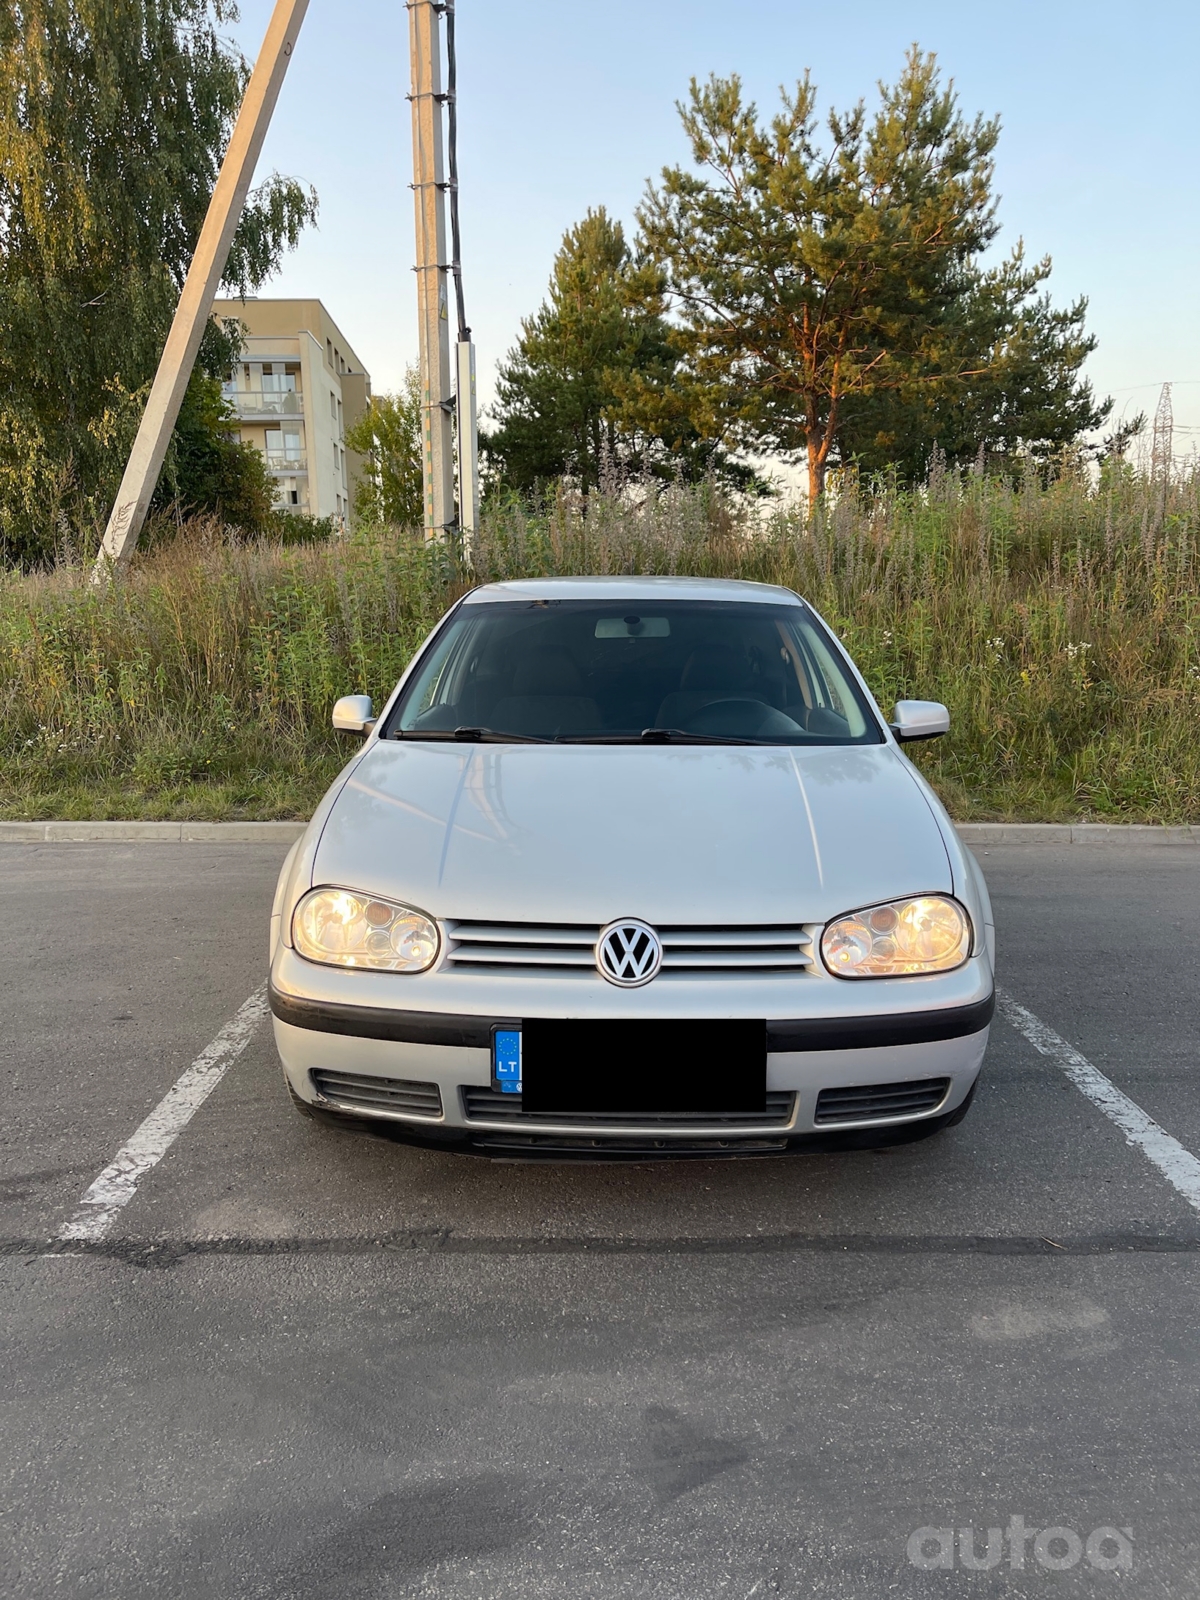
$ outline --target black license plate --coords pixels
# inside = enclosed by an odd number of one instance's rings
[[[573,1115],[764,1114],[766,1109],[766,1027],[764,1021],[601,1021],[532,1019],[522,1023],[521,1056],[522,1110],[528,1114],[567,1117]]]

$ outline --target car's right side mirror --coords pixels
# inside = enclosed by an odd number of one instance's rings
[[[950,727],[949,712],[945,705],[935,702],[904,700],[896,703],[891,720],[891,729],[899,742],[911,742],[932,739],[947,734]]]
[[[362,734],[369,733],[374,725],[373,701],[369,695],[349,695],[341,698],[335,703],[332,714],[332,724],[334,730]]]

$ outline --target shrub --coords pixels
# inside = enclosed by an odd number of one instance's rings
[[[1097,486],[1070,474],[1046,486],[948,474],[916,493],[848,488],[812,520],[796,510],[744,508],[709,486],[640,486],[583,499],[563,489],[535,510],[505,501],[486,514],[469,571],[450,548],[425,545],[399,529],[366,529],[337,542],[231,544],[187,536],[139,558],[123,582],[93,590],[82,567],[0,581],[0,811],[9,816],[306,816],[352,748],[329,730],[329,708],[340,693],[387,694],[415,648],[450,602],[474,582],[530,575],[605,572],[692,573],[782,583],[805,595],[848,643],[885,711],[897,697],[945,699],[954,718],[950,738],[917,750],[916,758],[960,818],[1200,820],[1200,601],[1196,530],[1200,523],[1200,482],[1152,483],[1114,467]]]

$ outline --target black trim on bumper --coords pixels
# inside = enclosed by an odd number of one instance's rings
[[[775,1052],[835,1050],[922,1044],[964,1037],[980,1032],[991,1023],[995,1008],[995,998],[993,993],[983,1000],[967,1006],[917,1013],[831,1019],[801,1019],[789,1021],[767,1021],[768,1051]]]
[[[468,1016],[395,1010],[384,1008],[337,1004],[284,994],[272,986],[268,989],[271,1012],[281,1021],[306,1030],[338,1035],[397,1042],[491,1049],[493,1027],[520,1028],[520,1019]]]
[[[270,1009],[280,1021],[310,1031],[387,1041],[490,1049],[493,1027],[520,1028],[521,1019],[400,1011],[387,1008],[342,1005],[284,994],[271,985],[269,992]],[[803,1019],[766,1022],[768,1052],[838,1050],[929,1043],[972,1035],[983,1030],[992,1020],[996,1003],[993,995],[972,1005],[919,1013],[828,1019]]]

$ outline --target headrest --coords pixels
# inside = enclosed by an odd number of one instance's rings
[[[582,682],[578,668],[569,655],[562,651],[544,650],[530,655],[521,660],[514,673],[512,692],[516,696],[539,695],[578,696],[582,691]]]
[[[713,643],[700,646],[690,655],[684,667],[680,683],[681,690],[739,689],[750,686],[752,675],[750,664],[744,653],[725,643]]]

